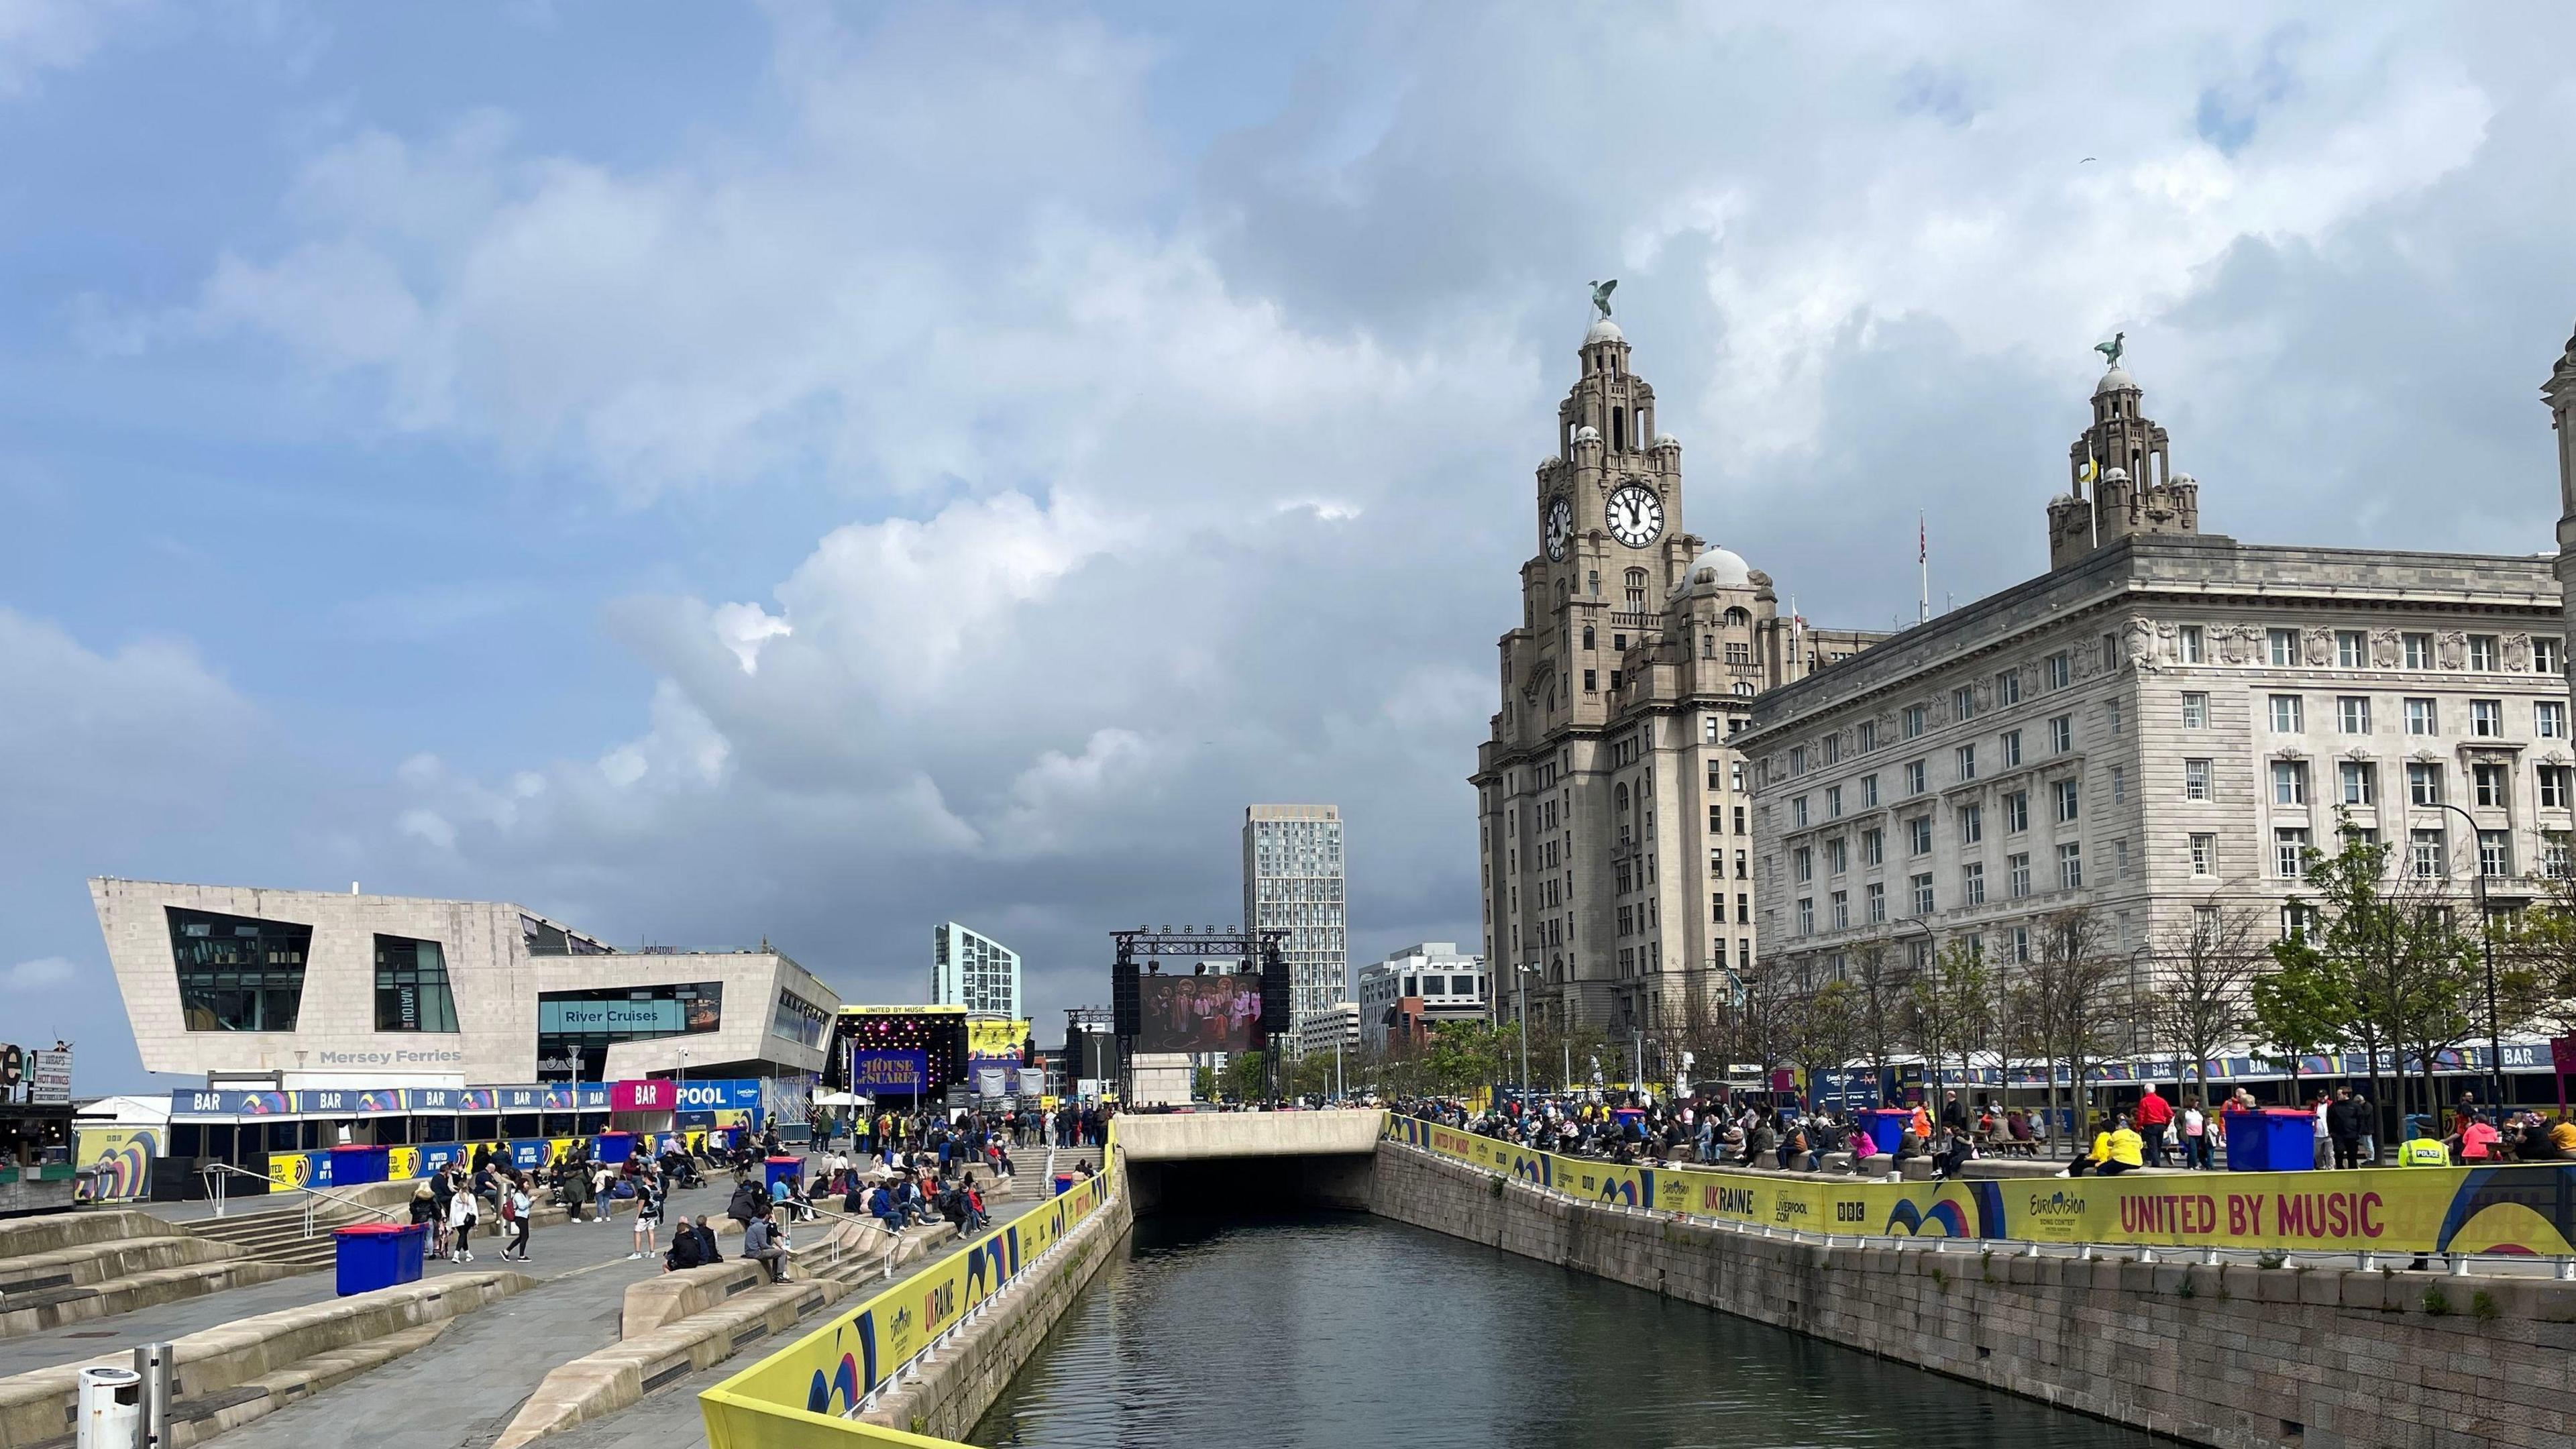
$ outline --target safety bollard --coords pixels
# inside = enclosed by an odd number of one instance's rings
[[[136,1439],[137,1449],[168,1449],[174,1440],[171,1406],[175,1388],[175,1347],[169,1341],[159,1341],[136,1348],[136,1369],[142,1375],[143,1409]]]

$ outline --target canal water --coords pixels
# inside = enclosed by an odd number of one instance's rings
[[[2148,1436],[1585,1275],[1370,1216],[1349,1214],[1262,1221],[1149,1218],[1137,1224],[1129,1257],[1106,1264],[969,1438],[976,1445],[1065,1449],[1347,1449],[1354,1445],[1657,1449],[1673,1446],[1950,1449],[2145,1449]]]

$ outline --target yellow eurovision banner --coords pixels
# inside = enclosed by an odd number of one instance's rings
[[[833,1321],[699,1395],[711,1449],[800,1449],[829,1440],[933,1446],[948,1442],[864,1425],[846,1417],[862,1399],[888,1382],[901,1367],[1106,1203],[1112,1174],[1107,1170],[972,1241],[966,1249],[834,1317]],[[1103,1162],[1115,1162],[1114,1134]]]
[[[1436,1124],[1389,1116],[1385,1135],[1489,1171],[1604,1204],[1824,1233],[2164,1246],[2576,1255],[2576,1164],[2542,1164],[2450,1169],[2381,1168],[2326,1172],[2173,1174],[2116,1177],[1980,1179],[1938,1183],[1896,1183],[1693,1168],[1628,1166],[1531,1150]]]
[[[78,1186],[83,1202],[122,1202],[143,1200],[150,1194],[153,1165],[162,1155],[163,1129],[156,1127],[81,1127],[77,1133],[77,1165],[92,1170],[92,1176]]]

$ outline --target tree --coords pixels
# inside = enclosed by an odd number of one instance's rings
[[[2221,1049],[2239,1039],[2247,1028],[2250,991],[2259,968],[2271,961],[2262,913],[2245,906],[2222,906],[2213,899],[2195,910],[2191,922],[2156,933],[2152,955],[2158,966],[2144,1007],[2154,1038],[2177,1049],[2190,1062],[2200,1100],[2212,1107],[2206,1064]]]
[[[2089,1116],[2092,1065],[2112,1049],[2111,1034],[2128,1010],[2123,966],[2104,951],[2102,926],[2090,907],[2070,907],[2043,918],[2036,934],[2034,959],[2025,965],[2017,1018],[2025,1024],[2051,1081],[2046,1096],[2051,1110],[2057,1105],[2057,1064],[2065,1064],[2070,1110],[2081,1104]],[[2080,1134],[2084,1123],[2077,1119],[2074,1129]]]
[[[1829,980],[1809,995],[1791,1017],[1788,1031],[1790,1055],[1803,1074],[1811,1104],[1815,1101],[1819,1072],[1844,1068],[1862,1051],[1861,1010],[1858,990],[1848,980]]]
[[[1875,1088],[1882,1103],[1893,1100],[1888,1076],[1890,1059],[1902,1042],[1913,972],[1910,961],[1884,942],[1868,945],[1853,953],[1849,981],[1854,989],[1855,1030],[1873,1067]]]
[[[1911,983],[1908,1015],[1916,1042],[1926,1056],[1932,1079],[1934,1106],[1938,1110],[1942,1079],[1941,1061],[1945,1054],[1956,1054],[1965,1073],[1970,1052],[1985,1041],[1992,984],[1979,937],[1962,935],[1936,951],[1930,971],[1917,975]]]
[[[2293,898],[2293,908],[2315,919],[2272,947],[2277,961],[2311,973],[2314,1001],[2344,1014],[2344,1045],[2360,1045],[2370,1053],[2374,1091],[2379,1077],[2377,1050],[2382,1043],[2397,1050],[2400,1087],[2409,1056],[2420,1068],[2422,1097],[2429,1113],[2439,1110],[2434,1074],[2439,1053],[2458,1047],[2470,1034],[2472,1021],[2467,1009],[2479,955],[2478,937],[2457,927],[2443,878],[2418,869],[2391,873],[2391,848],[2366,836],[2346,818],[2338,825],[2339,849],[2331,856],[2311,848],[2301,858],[2306,892]]]

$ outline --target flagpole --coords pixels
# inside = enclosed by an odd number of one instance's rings
[[[1918,559],[1919,575],[1918,623],[1928,622],[1928,531],[1923,512],[1918,509]]]

